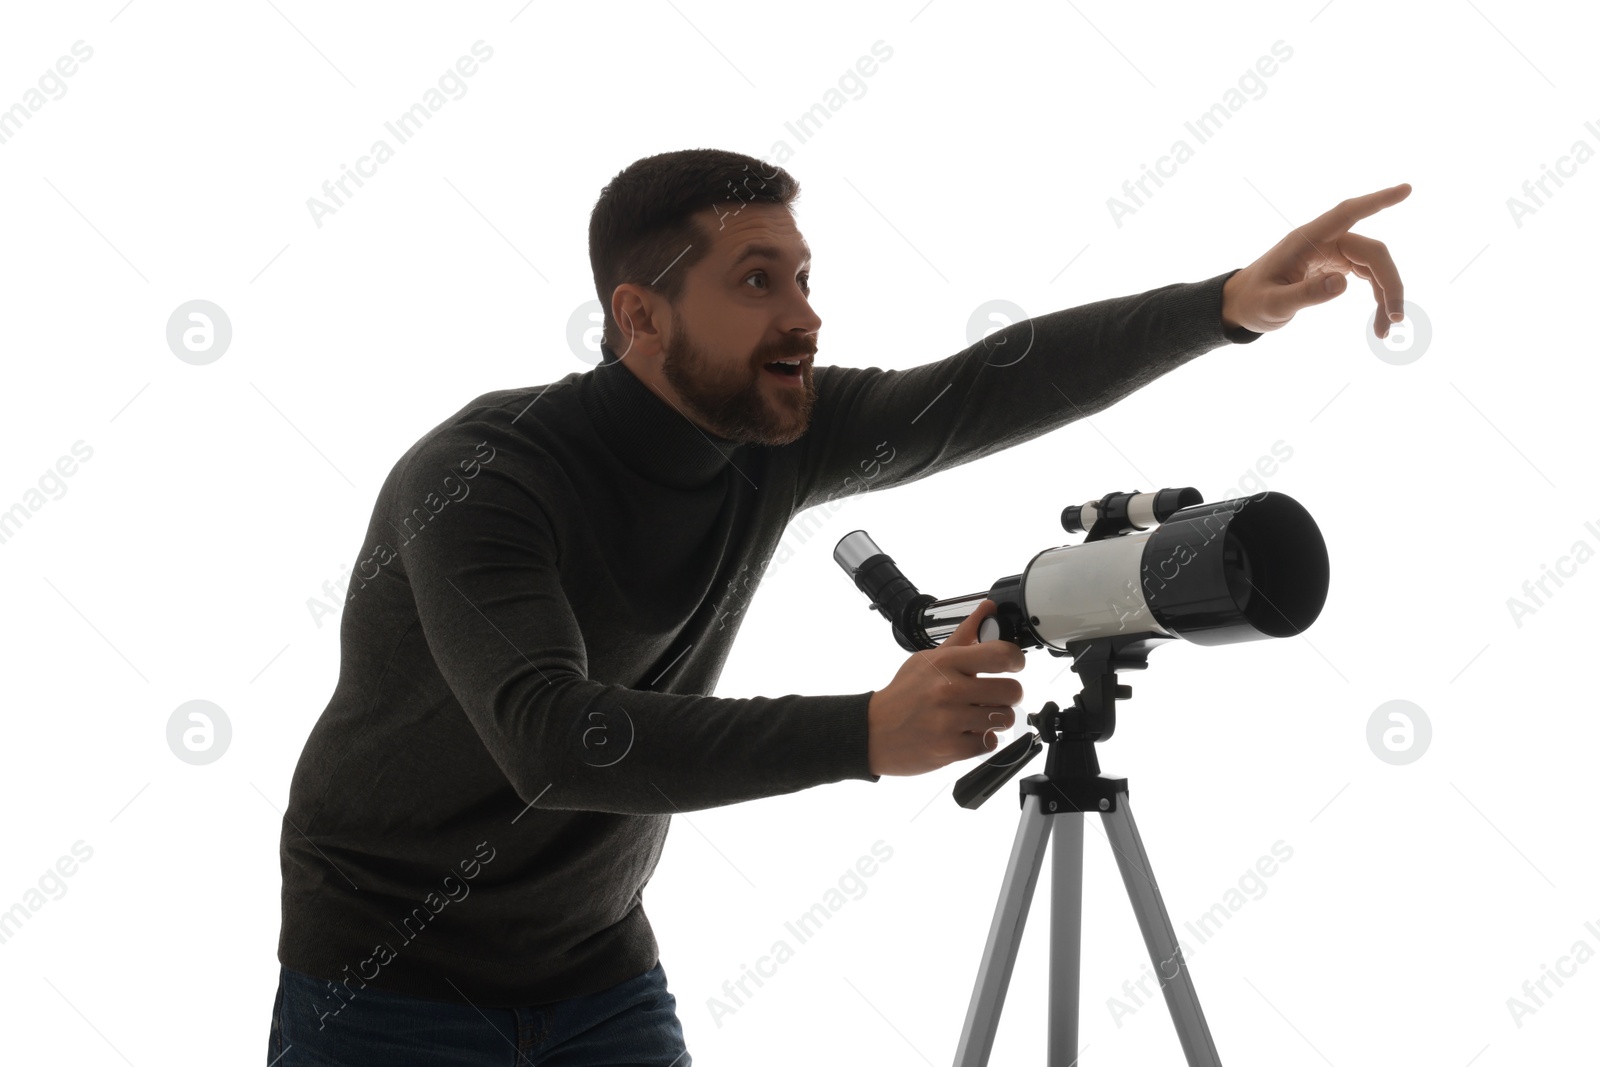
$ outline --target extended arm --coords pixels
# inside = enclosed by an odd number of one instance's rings
[[[1105,408],[1195,357],[1227,343],[1253,341],[1259,333],[1225,329],[1222,318],[1223,287],[1235,270],[1200,282],[1172,284],[1138,294],[1102,300],[1016,322],[945,359],[902,370],[829,366],[815,369],[818,393],[797,512],[842,495],[900,485],[1020,444]]]

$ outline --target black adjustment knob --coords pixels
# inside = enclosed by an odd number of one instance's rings
[[[1121,700],[1131,699],[1132,693],[1132,689],[1130,685],[1120,684],[1116,686],[1115,693],[1116,698]]]

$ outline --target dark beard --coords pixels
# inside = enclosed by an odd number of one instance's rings
[[[808,428],[817,396],[810,366],[802,367],[803,387],[798,398],[773,403],[764,393],[769,389],[761,379],[765,361],[812,354],[815,350],[808,339],[785,337],[782,343],[762,350],[745,366],[718,367],[702,349],[695,345],[680,315],[672,341],[665,348],[662,372],[691,413],[720,437],[746,444],[781,447],[799,439]]]

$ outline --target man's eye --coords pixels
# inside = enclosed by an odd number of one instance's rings
[[[809,294],[810,290],[809,285],[809,273],[804,273],[798,276],[802,291]],[[745,281],[748,282],[751,278],[760,277],[765,278],[765,271],[757,270],[746,276]]]

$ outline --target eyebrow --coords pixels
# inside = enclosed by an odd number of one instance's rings
[[[749,259],[763,257],[775,260],[785,258],[782,250],[775,246],[763,243],[752,243],[744,248],[733,262],[729,269],[736,268]],[[802,262],[809,263],[811,258],[809,250],[807,250]]]

